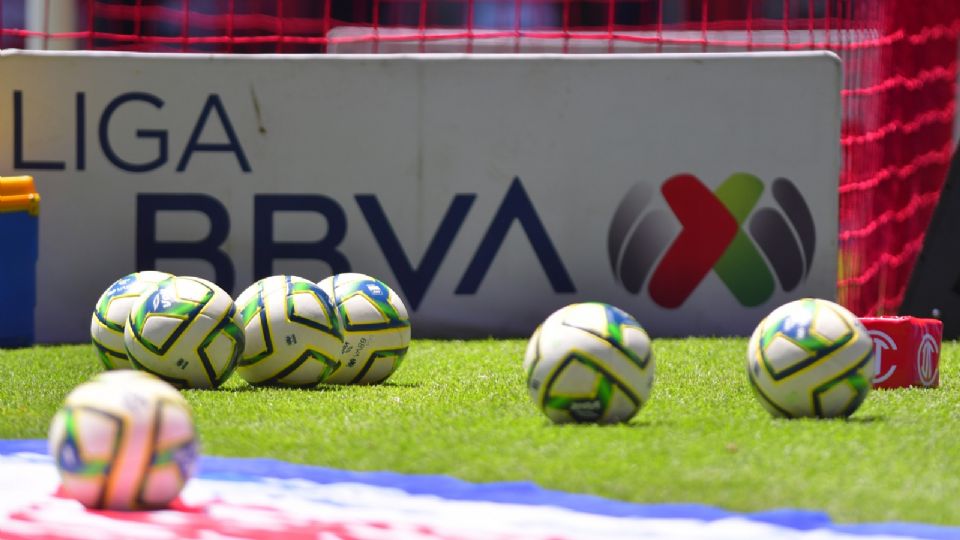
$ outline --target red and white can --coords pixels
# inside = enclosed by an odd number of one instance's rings
[[[860,319],[873,338],[875,350],[875,372],[873,380],[873,388],[939,387],[939,361],[943,326],[941,320],[907,317],[864,317]]]

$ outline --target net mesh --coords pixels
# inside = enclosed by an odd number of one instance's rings
[[[953,148],[960,6],[956,0],[638,0],[88,0],[77,2],[66,16],[51,10],[69,3],[36,0],[33,14],[19,1],[0,1],[0,47],[63,48],[164,52],[277,53],[514,52],[608,53],[612,52],[741,51],[822,49],[834,50],[844,61],[842,146],[843,166],[840,180],[839,301],[861,316],[896,313],[945,177]]]

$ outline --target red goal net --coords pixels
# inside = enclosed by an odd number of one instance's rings
[[[840,181],[839,300],[860,315],[890,314],[898,311],[953,151],[960,7],[958,0],[573,0],[87,0],[82,2],[0,1],[0,48],[57,48],[167,52],[278,53],[373,52],[547,52],[580,53],[705,51],[710,52],[826,49],[835,51],[844,61],[842,150],[844,160]]]

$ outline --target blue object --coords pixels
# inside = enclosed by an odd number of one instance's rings
[[[34,191],[32,177],[0,178],[0,348],[31,346],[34,342],[34,316],[36,301],[36,265],[38,257],[38,206],[39,198]]]

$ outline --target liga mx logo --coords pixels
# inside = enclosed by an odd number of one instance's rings
[[[630,189],[616,210],[608,235],[608,253],[615,278],[631,293],[637,294],[647,285],[651,300],[664,308],[678,308],[695,291],[709,272],[713,271],[739,303],[746,307],[760,306],[773,295],[776,287],[775,277],[783,291],[792,291],[807,277],[811,268],[816,240],[814,221],[807,203],[794,183],[785,178],[776,178],[769,187],[776,206],[756,208],[766,187],[763,181],[750,173],[734,173],[712,191],[692,174],[677,174],[663,183],[660,190],[670,210],[651,206],[655,192],[650,184],[642,182]]]

